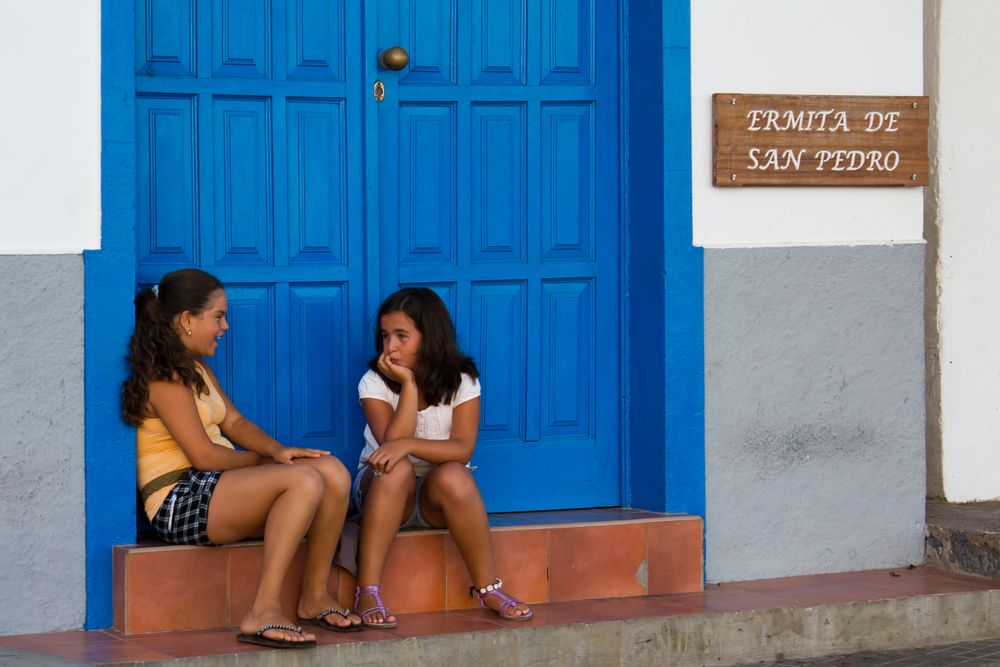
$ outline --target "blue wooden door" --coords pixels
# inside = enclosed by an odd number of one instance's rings
[[[371,350],[373,313],[381,298],[403,284],[433,284],[455,316],[462,344],[481,366],[484,391],[477,474],[491,512],[619,504],[619,448],[617,8],[606,0],[384,0],[136,0],[136,78],[138,142],[138,273],[141,284],[154,284],[166,270],[199,265],[227,283],[231,326],[212,364],[240,409],[282,441],[332,450],[352,467],[362,443],[356,384]],[[409,50],[410,66],[398,73],[378,68],[377,51],[398,44]],[[385,100],[378,104],[371,93],[376,79],[385,86]]]
[[[136,0],[136,74],[138,146],[138,281],[153,284],[164,272],[182,266],[199,266],[219,276],[228,289],[231,329],[223,339],[213,363],[223,385],[242,411],[282,441],[331,450],[347,462],[356,456],[360,421],[352,396],[365,346],[364,209],[364,183],[357,166],[362,164],[361,17],[357,3],[346,0]]]
[[[384,0],[368,4],[368,25],[378,27],[365,59],[369,77],[381,80],[386,93],[382,103],[369,101],[378,118],[379,293],[386,294],[400,285],[431,284],[449,305],[464,349],[478,360],[484,387],[479,445],[473,462],[491,512],[619,504],[619,415],[617,10],[614,2],[583,0]],[[398,72],[379,67],[375,54],[394,45],[408,51],[409,64]]]

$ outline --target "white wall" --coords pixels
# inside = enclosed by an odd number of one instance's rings
[[[751,246],[907,242],[922,241],[922,188],[788,188],[716,188],[711,185],[712,116],[711,97],[713,92],[797,94],[923,95],[922,0],[756,0],[698,0],[692,2],[693,223],[695,244],[707,246]]]
[[[941,395],[940,417],[943,488],[950,502],[1000,498],[1000,367],[1000,186],[1000,126],[996,123],[1000,101],[1000,49],[995,31],[1000,23],[1000,2],[993,0],[932,2],[938,17],[939,56],[937,78],[930,83],[938,89],[936,122],[938,126],[937,150],[931,158],[937,162],[936,219],[938,230],[938,323]]]
[[[0,254],[35,254],[76,253],[100,245],[100,0],[0,0],[0,84],[3,92],[0,107]]]

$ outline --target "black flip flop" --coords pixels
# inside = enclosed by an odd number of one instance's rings
[[[363,629],[362,624],[352,624],[345,626],[341,626],[326,620],[326,616],[333,614],[339,615],[349,620],[351,611],[347,609],[340,609],[332,608],[321,612],[311,619],[299,618],[299,622],[305,625],[317,626],[330,631],[343,633],[348,632],[357,632]]]
[[[264,637],[263,634],[268,631],[274,629],[278,629],[285,630],[302,634],[303,631],[301,627],[295,627],[277,624],[270,624],[260,627],[255,634],[247,634],[241,633],[237,635],[237,641],[245,643],[259,645],[274,648],[288,648],[292,649],[316,647],[316,640],[294,641]]]

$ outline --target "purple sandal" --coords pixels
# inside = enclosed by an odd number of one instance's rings
[[[359,610],[359,603],[361,595],[371,595],[375,601],[376,605],[363,611],[357,612],[362,620],[362,625],[368,628],[381,629],[389,629],[396,628],[399,623],[395,621],[391,622],[387,621],[380,623],[374,623],[366,621],[365,617],[371,614],[379,612],[383,615],[383,619],[387,619],[391,612],[383,603],[380,596],[380,586],[376,585],[365,585],[363,586],[357,586],[355,590],[355,603],[354,608]]]
[[[496,612],[503,620],[520,621],[525,621],[533,618],[533,613],[530,609],[525,613],[519,616],[515,616],[508,613],[512,610],[516,610],[518,605],[524,603],[516,599],[512,598],[501,592],[502,580],[498,578],[494,582],[482,588],[470,587],[470,597],[476,596],[481,607]],[[487,606],[484,601],[488,597],[497,597],[500,601],[500,608],[495,610]]]

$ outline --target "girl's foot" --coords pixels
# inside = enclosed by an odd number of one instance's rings
[[[384,604],[380,596],[380,585],[361,585],[356,587],[355,596],[355,608],[360,615],[362,624],[366,627],[380,629],[388,629],[395,628],[398,624],[396,618]]]
[[[266,608],[258,612],[252,610],[245,616],[240,624],[240,632],[242,636],[257,636],[259,630],[267,626],[277,626],[260,633],[260,637],[278,642],[286,643],[315,642],[315,634],[303,631],[297,631],[298,624],[287,618],[280,608]]]
[[[304,624],[315,625],[337,632],[348,632],[361,630],[361,617],[347,609],[342,608],[327,594],[314,601],[307,602],[304,598],[299,602],[298,611],[299,622]]]
[[[498,578],[493,582],[481,588],[470,587],[470,596],[477,598],[481,607],[485,609],[490,609],[503,619],[515,621],[523,621],[531,619],[533,614],[529,607],[521,601],[507,595],[501,591],[502,581]]]

